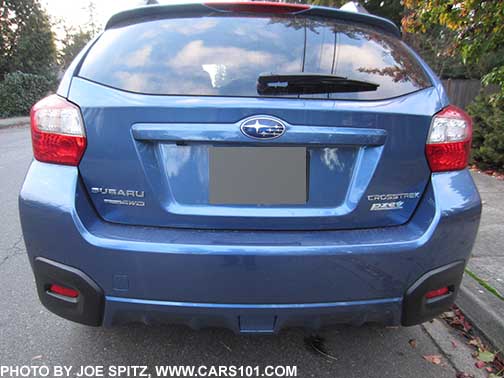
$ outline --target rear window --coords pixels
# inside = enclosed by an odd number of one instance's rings
[[[146,94],[171,95],[228,96],[263,97],[258,94],[257,83],[259,75],[308,73],[334,75],[379,85],[376,89],[369,91],[293,95],[305,98],[378,100],[399,96],[416,91],[431,85],[422,68],[399,39],[369,27],[324,18],[301,16],[277,17],[236,17],[210,16],[194,18],[160,19],[124,26],[106,31],[99,39],[89,52],[79,72],[80,77],[122,90]],[[294,97],[290,94],[277,97]]]

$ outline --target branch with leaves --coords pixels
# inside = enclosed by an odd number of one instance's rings
[[[470,62],[478,63],[485,59],[487,55],[503,49],[504,43],[504,0],[479,1],[473,0],[403,0],[407,13],[401,22],[405,31],[426,33],[431,27],[442,26],[455,32],[456,36],[451,44],[446,47],[446,53],[451,54],[460,52],[465,63]],[[497,84],[500,88],[500,92],[493,96],[493,101],[504,98],[504,62],[501,62],[483,77],[483,84]]]

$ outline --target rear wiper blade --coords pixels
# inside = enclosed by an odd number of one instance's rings
[[[298,74],[271,74],[259,75],[257,83],[257,90],[259,95],[300,94],[311,94],[334,93],[353,92],[376,91],[380,85],[364,81],[354,80],[343,77],[332,75],[304,73]]]

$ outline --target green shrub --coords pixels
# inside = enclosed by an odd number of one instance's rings
[[[5,74],[4,81],[0,82],[0,117],[21,116],[28,115],[32,105],[45,96],[52,87],[51,82],[44,76],[19,72]]]
[[[469,105],[468,110],[473,119],[474,124],[472,158],[473,162],[482,169],[494,169],[500,171],[504,171],[504,100],[499,100],[490,102],[489,97],[480,95]]]

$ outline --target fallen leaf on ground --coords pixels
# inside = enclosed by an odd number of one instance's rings
[[[453,340],[451,340],[451,343],[453,348],[457,348],[457,343]]]
[[[459,372],[456,374],[456,378],[474,378],[474,375],[467,373],[463,372]]]
[[[441,364],[442,358],[442,356],[440,355],[426,355],[422,357],[433,364],[437,365]]]
[[[464,330],[467,332],[471,330],[472,329],[472,325],[468,322],[465,320],[464,319],[463,324]]]
[[[413,348],[416,348],[417,344],[415,339],[411,339],[408,341],[409,345]]]
[[[441,316],[443,318],[454,318],[455,316],[454,312],[452,311],[446,311],[448,312],[444,312]]]
[[[331,360],[333,360],[337,361],[338,359],[337,357],[333,356],[328,353],[324,344],[325,340],[322,337],[314,335],[316,336],[312,336],[305,338],[305,345],[309,347],[321,355]]]
[[[485,362],[481,361],[477,361],[475,364],[475,366],[479,369],[483,368],[486,365]]]
[[[459,372],[456,374],[456,378],[474,378],[474,375],[467,373],[463,372]]]
[[[493,362],[495,358],[495,354],[492,353],[487,351],[482,351],[478,353],[478,357],[477,357],[480,361],[487,362]]]
[[[480,350],[484,350],[485,349],[484,345],[479,337],[476,337],[472,339],[468,342],[468,344],[476,347]]]

